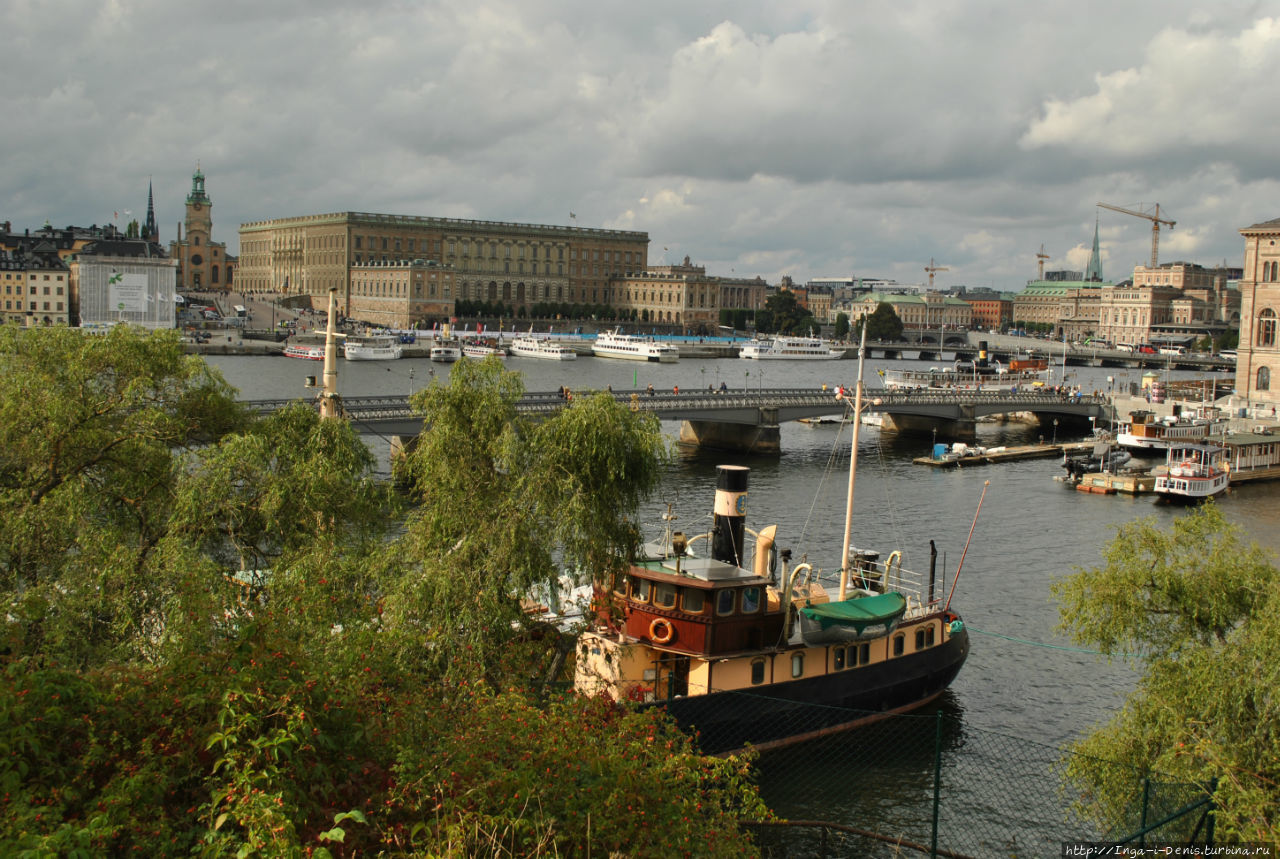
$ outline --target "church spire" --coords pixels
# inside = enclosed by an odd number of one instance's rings
[[[1095,221],[1095,233],[1093,239],[1092,251],[1084,278],[1085,281],[1093,281],[1100,282],[1102,279],[1102,273],[1099,240],[1099,233],[1098,220],[1096,216]]]
[[[143,230],[143,236],[147,241],[154,242],[159,242],[159,232],[154,212],[152,181],[149,178],[148,189],[148,199],[146,220]]]

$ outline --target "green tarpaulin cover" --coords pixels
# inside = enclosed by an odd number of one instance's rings
[[[864,628],[878,624],[886,624],[897,619],[906,611],[906,599],[902,594],[894,592],[809,606],[800,609],[801,613],[810,619],[819,623],[824,630],[832,626],[851,626],[861,633]]]

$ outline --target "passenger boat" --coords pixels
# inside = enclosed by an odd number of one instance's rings
[[[1173,445],[1205,441],[1215,428],[1215,411],[1176,415],[1159,418],[1149,411],[1138,410],[1130,413],[1130,420],[1117,435],[1117,441],[1121,446],[1136,452],[1150,452],[1167,453]]]
[[[346,337],[343,347],[344,359],[351,361],[394,360],[402,358],[402,346],[398,336],[392,335],[376,335],[364,337]]]
[[[501,357],[506,357],[508,353],[506,349],[502,347],[496,338],[486,338],[484,339],[473,339],[465,340],[462,345],[462,354],[466,357],[482,358],[492,355],[497,355]]]
[[[623,334],[616,327],[613,331],[600,333],[592,344],[592,354],[598,357],[618,358],[663,363],[673,363],[679,361],[679,350],[675,345],[657,343],[652,337]]]
[[[320,361],[323,361],[325,357],[325,347],[321,345],[295,344],[289,344],[284,349],[282,353],[285,357],[297,358]]]
[[[823,339],[810,337],[784,336],[780,335],[772,338],[754,340],[744,345],[738,356],[743,359],[764,360],[832,360],[844,357],[844,350],[832,349]]]
[[[1219,445],[1205,444],[1174,444],[1169,447],[1166,465],[1157,471],[1153,491],[1164,501],[1195,502],[1221,494],[1228,488],[1230,471],[1227,460],[1227,449]]]
[[[516,357],[534,358],[563,361],[568,360],[576,360],[577,355],[573,350],[559,343],[546,339],[535,338],[530,334],[523,337],[518,337],[513,340],[511,346],[511,354]]]
[[[456,339],[448,338],[442,338],[432,342],[429,352],[429,359],[434,362],[449,363],[458,361],[462,356],[462,349],[460,344]]]
[[[849,539],[856,452],[851,458],[849,498],[839,582],[822,583],[819,569],[807,562],[791,565],[791,549],[777,550],[775,525],[754,533],[754,547],[747,546],[748,468],[734,465],[718,466],[711,532],[690,537],[671,529],[670,514],[661,540],[646,545],[624,574],[596,588],[593,621],[578,643],[575,684],[580,693],[664,707],[682,727],[695,730],[703,753],[725,753],[750,744],[758,748],[779,746],[854,727],[927,704],[939,697],[957,675],[970,649],[966,628],[935,581],[933,552],[927,577],[905,571],[898,551],[881,561],[878,553],[853,549]],[[707,547],[706,557],[696,557],[691,550],[699,543]],[[859,383],[855,413],[861,406]],[[855,450],[858,421],[853,420]]]
[[[911,369],[895,369],[879,371],[886,388],[916,390],[985,390],[996,391],[1031,390],[1045,386],[1049,377],[1048,360],[1040,359],[1011,360],[1007,365],[997,361],[984,364],[980,361],[957,361],[950,367],[931,367],[927,370]]]

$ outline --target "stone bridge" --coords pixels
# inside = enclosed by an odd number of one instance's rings
[[[838,399],[834,390],[810,389],[733,389],[722,392],[673,393],[648,393],[642,390],[612,392],[615,399],[634,409],[653,413],[663,420],[681,420],[680,442],[690,446],[742,452],[774,454],[780,452],[780,425],[786,421],[843,414],[852,409],[852,398]],[[972,437],[978,418],[1002,414],[1033,413],[1044,427],[1055,422],[1087,428],[1091,419],[1110,422],[1113,413],[1105,397],[1087,396],[1068,398],[1049,392],[953,391],[903,391],[875,389],[864,391],[864,410],[888,414],[899,431],[928,434],[936,430],[947,436]],[[422,417],[413,413],[406,395],[343,398],[344,415],[363,432],[412,437],[422,431]],[[529,392],[516,404],[519,413],[531,416],[552,414],[566,405],[557,392]],[[246,406],[266,414],[298,400],[246,400]]]

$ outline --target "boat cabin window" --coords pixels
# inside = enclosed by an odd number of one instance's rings
[[[667,608],[674,608],[676,603],[676,586],[666,583],[655,583],[653,587],[653,604],[658,607]]]
[[[735,591],[731,589],[725,589],[717,592],[716,603],[716,615],[728,615],[733,613],[735,605]]]
[[[893,640],[893,656],[899,656],[903,655],[905,648],[905,634],[897,634]]]
[[[791,673],[793,678],[799,678],[804,676],[804,653],[794,653],[791,658]]]
[[[870,643],[863,643],[858,646],[858,656],[855,660],[852,655],[854,649],[852,645],[849,649],[850,653],[850,665],[867,664],[870,662]]]
[[[702,613],[705,603],[705,598],[704,594],[701,590],[688,588],[682,589],[681,596],[682,608],[684,612],[692,614],[698,614]]]
[[[628,578],[624,574],[619,574],[615,576],[613,584],[613,590],[617,595],[625,597],[627,592]]]
[[[845,667],[845,662],[846,648],[842,647],[835,647],[833,650],[833,670],[843,670]]]
[[[645,579],[633,579],[632,594],[633,599],[640,602],[648,602],[650,598],[650,582]]]
[[[761,592],[759,587],[748,587],[743,589],[742,594],[742,612],[745,614],[754,613],[758,611],[760,607],[760,596]]]
[[[759,685],[763,683],[765,679],[765,660],[761,658],[752,661],[751,666],[751,683],[754,685]]]
[[[933,646],[934,642],[934,630],[931,624],[927,629],[921,629],[916,631],[915,636],[915,649],[919,651]]]

